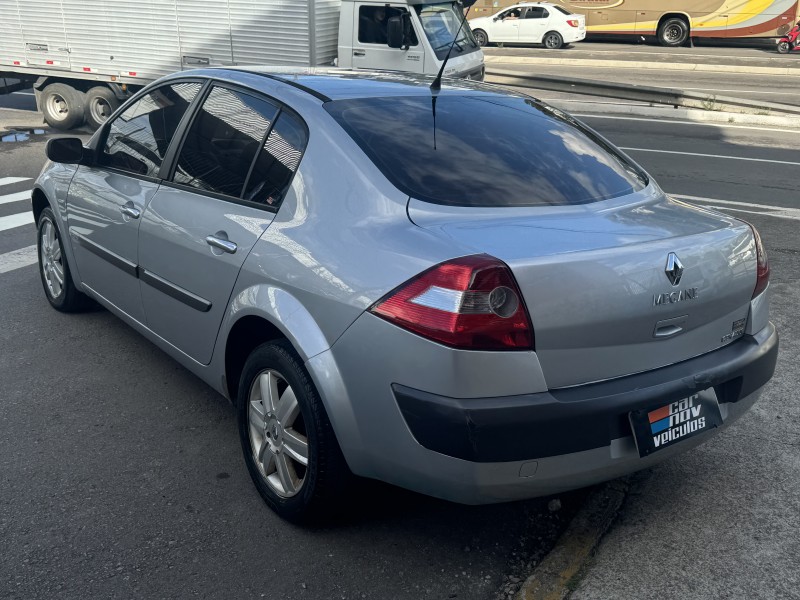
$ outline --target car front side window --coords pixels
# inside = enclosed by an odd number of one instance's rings
[[[138,100],[109,124],[107,137],[98,161],[100,165],[117,169],[133,174],[156,178],[171,141],[185,112],[201,88],[201,83],[190,82],[169,84],[157,88]]]

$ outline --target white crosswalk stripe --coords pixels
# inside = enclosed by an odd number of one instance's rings
[[[27,247],[12,251],[4,254],[0,254],[0,274],[4,273],[37,263],[38,259],[36,245],[32,245]]]
[[[17,213],[0,217],[0,233],[33,224],[34,220],[30,207],[31,189],[11,192],[14,188],[19,188],[18,184],[31,181],[26,177],[7,177],[0,177],[0,206],[20,203],[12,208],[21,211]],[[5,273],[33,265],[38,262],[37,249],[35,245],[30,245],[0,254],[0,274]],[[35,235],[31,235],[28,241],[35,241]],[[7,189],[11,193],[4,193]]]
[[[32,224],[34,223],[33,213],[29,211],[29,212],[15,214],[4,217],[0,217],[0,232],[4,231],[25,225]]]
[[[15,202],[31,199],[31,190],[26,190],[28,191],[17,192],[10,194],[0,195],[0,205]]]
[[[31,178],[23,177],[0,177],[0,186],[8,185],[25,181],[27,181]]]

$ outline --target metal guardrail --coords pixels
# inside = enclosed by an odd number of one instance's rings
[[[486,70],[486,81],[490,83],[543,90],[621,99],[668,106],[737,113],[767,115],[800,115],[800,106],[790,105],[709,94],[695,91],[627,84],[614,83],[565,77],[536,75],[507,70],[490,69]]]

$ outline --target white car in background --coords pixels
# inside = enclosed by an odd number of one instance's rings
[[[494,43],[541,44],[550,49],[559,49],[571,43],[583,40],[586,34],[585,16],[572,13],[564,7],[554,4],[542,2],[522,2],[490,16],[482,17],[469,20],[469,24],[479,45],[483,46]]]

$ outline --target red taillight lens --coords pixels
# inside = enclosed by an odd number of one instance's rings
[[[371,308],[371,312],[399,326],[425,337],[455,348],[477,350],[533,350],[533,331],[521,294],[510,270],[503,262],[487,255],[476,255],[455,259],[438,265],[424,272],[392,292]]]
[[[568,21],[567,19],[567,24],[572,27],[578,27],[579,25],[579,21],[574,19],[569,19]]]
[[[754,298],[763,292],[766,288],[769,282],[770,270],[768,258],[760,236],[756,228],[750,223],[754,236],[756,249],[757,261],[757,282],[752,297]]]

